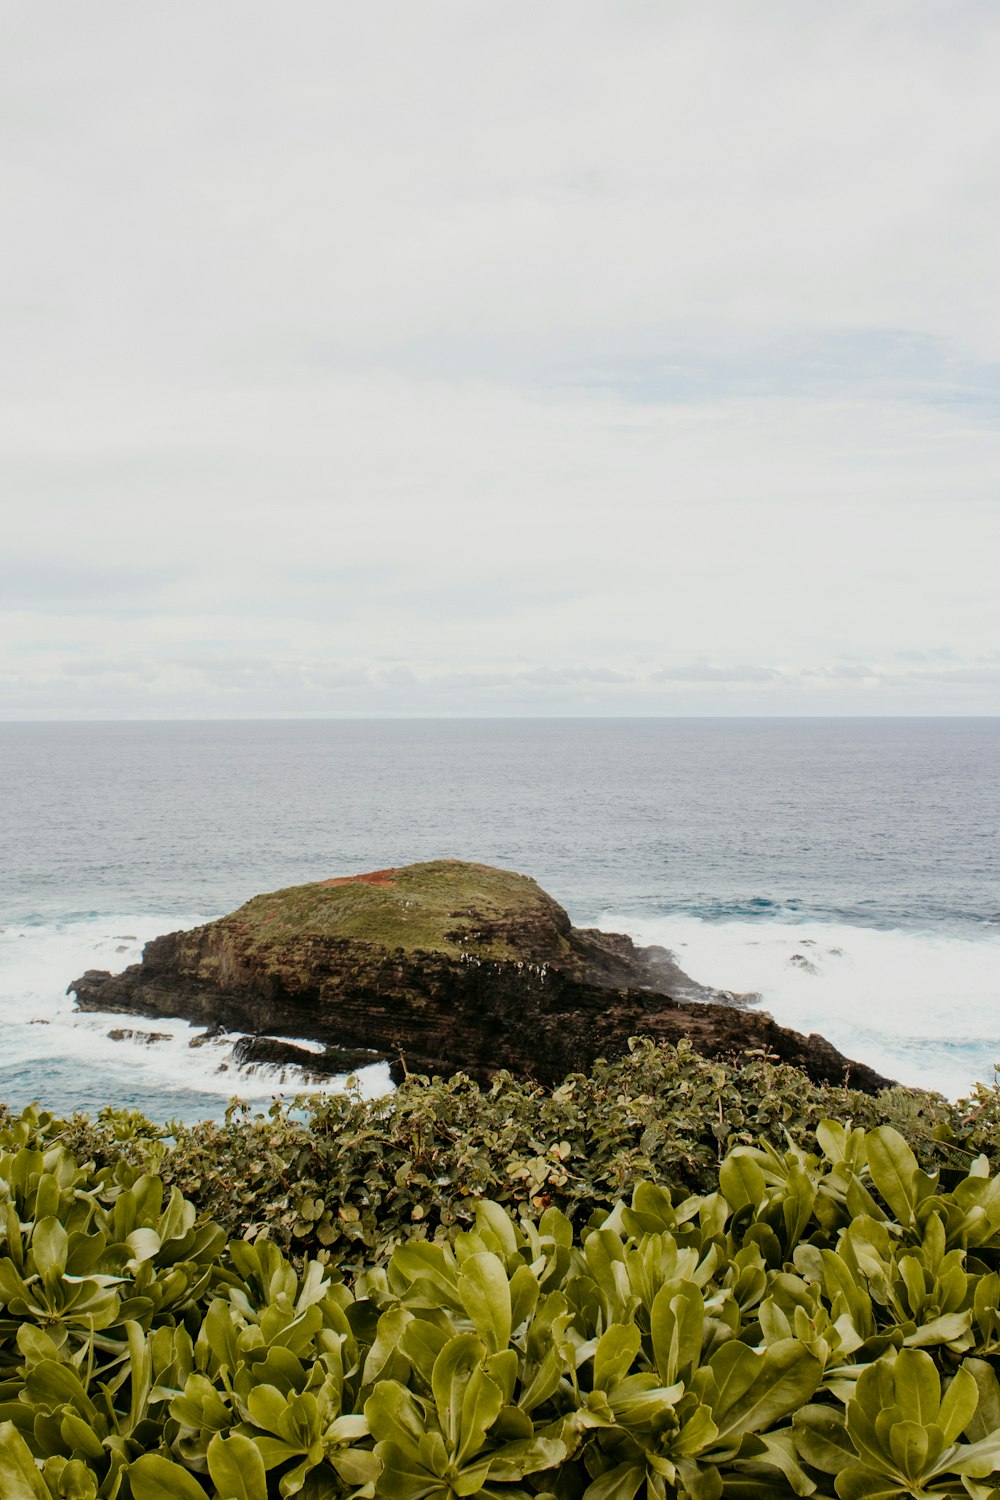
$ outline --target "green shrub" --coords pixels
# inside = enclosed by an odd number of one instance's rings
[[[101,1165],[124,1159],[155,1170],[234,1236],[268,1235],[295,1260],[307,1255],[349,1267],[384,1258],[403,1240],[472,1224],[476,1202],[485,1197],[533,1214],[556,1205],[578,1226],[596,1210],[607,1210],[641,1178],[655,1178],[678,1190],[707,1191],[726,1149],[754,1140],[807,1145],[818,1122],[830,1116],[868,1127],[893,1122],[928,1168],[961,1173],[977,1153],[993,1153],[1000,1140],[992,1091],[975,1124],[940,1097],[897,1088],[874,1098],[853,1090],[813,1085],[802,1072],[752,1053],[737,1063],[707,1061],[683,1043],[676,1048],[639,1042],[627,1057],[547,1090],[502,1074],[484,1089],[460,1075],[445,1081],[411,1077],[388,1099],[366,1101],[350,1094],[313,1097],[292,1110],[277,1105],[263,1118],[234,1107],[226,1124],[176,1125],[159,1132],[138,1116],[107,1111],[96,1121],[51,1122],[50,1129],[76,1153]]]
[[[646,1171],[613,1195],[624,1162],[649,1161],[640,1136],[653,1122],[641,1091],[657,1059],[644,1053],[597,1127],[592,1166],[574,1158],[575,1127],[564,1135],[569,1155],[551,1154],[546,1123],[573,1124],[581,1098],[535,1097],[538,1168],[517,1169],[532,1097],[502,1080],[493,1098],[521,1106],[491,1163],[461,1163],[471,1119],[485,1126],[469,1085],[411,1086],[400,1117],[370,1154],[344,1132],[358,1103],[325,1101],[306,1122],[282,1116],[252,1125],[251,1137],[294,1171],[295,1151],[320,1152],[326,1121],[330,1153],[363,1163],[341,1171],[357,1195],[370,1159],[389,1153],[376,1189],[386,1186],[396,1152],[434,1168],[443,1139],[453,1142],[449,1193],[428,1173],[404,1205],[437,1204],[433,1238],[405,1234],[402,1210],[372,1247],[362,1216],[341,1271],[305,1253],[294,1266],[249,1213],[246,1238],[230,1238],[166,1179],[166,1169],[196,1172],[199,1157],[181,1135],[171,1151],[139,1123],[109,1116],[90,1137],[109,1158],[89,1161],[67,1143],[87,1130],[30,1110],[0,1127],[0,1493],[4,1500],[323,1500],[336,1496],[439,1500],[462,1496],[580,1500],[809,1496],[864,1500],[941,1496],[994,1500],[1000,1480],[1000,1181],[986,1156],[935,1171],[928,1157],[963,1150],[976,1125],[921,1116],[922,1158],[893,1126],[817,1120],[813,1132],[768,1127],[709,1166],[699,1133],[675,1173],[712,1177],[700,1190]],[[724,1069],[711,1081],[728,1135],[749,1134],[747,1097]],[[318,1180],[324,1207],[294,1202],[295,1221],[321,1226],[340,1189]],[[495,1174],[509,1201],[478,1195],[470,1170]],[[137,1161],[110,1160],[114,1139]],[[788,1098],[759,1106],[781,1115]]]

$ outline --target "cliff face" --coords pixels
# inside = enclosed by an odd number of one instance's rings
[[[190,931],[169,934],[147,943],[141,963],[116,976],[91,970],[70,987],[82,1009],[185,1018],[194,1023],[277,1037],[307,1037],[333,1048],[364,1048],[420,1073],[462,1070],[482,1078],[502,1068],[550,1082],[590,1066],[598,1056],[620,1056],[633,1034],[674,1042],[685,1036],[704,1054],[720,1057],[762,1047],[803,1068],[815,1081],[845,1082],[872,1092],[888,1082],[871,1070],[845,1058],[820,1036],[806,1037],[778,1026],[764,1014],[705,1001],[716,997],[684,976],[662,949],[638,949],[627,937],[574,929],[562,908],[529,878],[455,860],[434,862],[260,896],[227,917]]]

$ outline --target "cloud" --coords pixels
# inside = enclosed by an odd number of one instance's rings
[[[61,0],[17,13],[4,35],[8,76],[0,160],[8,211],[0,257],[0,482],[7,509],[0,583],[0,714],[429,712],[706,712],[1000,711],[995,682],[979,658],[997,641],[994,558],[1000,554],[1000,305],[997,301],[1000,14],[976,0],[935,7],[764,3],[583,5],[481,7],[385,0],[351,11],[303,0],[290,27],[257,0],[140,8],[112,0],[97,14]]]

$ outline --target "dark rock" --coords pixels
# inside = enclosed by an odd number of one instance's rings
[[[527,877],[454,861],[441,861],[263,895],[227,917],[193,930],[165,935],[146,944],[142,961],[117,975],[91,970],[70,986],[81,1009],[188,1018],[190,1022],[252,1033],[254,1040],[305,1037],[395,1060],[395,1071],[452,1073],[458,1069],[483,1079],[503,1068],[547,1083],[589,1068],[596,1058],[621,1056],[633,1035],[674,1043],[685,1037],[704,1055],[732,1057],[761,1049],[801,1068],[814,1080],[875,1091],[891,1082],[864,1065],[845,1058],[826,1039],[782,1028],[764,1013],[706,1001],[719,998],[684,975],[667,949],[639,949],[627,936],[573,929],[564,910]],[[317,1054],[307,1052],[305,1067],[317,1072]]]
[[[311,1079],[350,1074],[381,1060],[378,1053],[363,1049],[326,1048],[320,1053],[268,1036],[244,1036],[235,1041],[231,1052],[232,1061],[242,1067],[262,1065],[280,1067],[293,1065],[301,1068]]]
[[[188,1048],[196,1049],[201,1047],[208,1042],[220,1039],[229,1034],[224,1026],[218,1024],[210,1027],[189,1039]]]
[[[148,1045],[171,1039],[171,1034],[164,1032],[148,1031],[131,1028],[115,1028],[108,1031],[107,1036],[111,1039],[117,1041],[134,1041],[144,1045]]]

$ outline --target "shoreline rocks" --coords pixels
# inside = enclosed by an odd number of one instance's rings
[[[146,945],[141,962],[116,975],[92,969],[68,987],[82,1010],[183,1018],[198,1025],[249,1033],[247,1061],[291,1062],[324,1073],[326,1056],[346,1047],[370,1062],[387,1058],[396,1072],[447,1073],[462,1071],[484,1081],[502,1068],[547,1084],[624,1053],[633,1035],[674,1043],[685,1037],[706,1056],[727,1057],[762,1049],[801,1068],[814,1080],[875,1092],[892,1081],[845,1057],[820,1035],[804,1036],[747,1007],[755,997],[726,997],[689,979],[665,949],[640,949],[625,935],[573,928],[565,911],[528,877],[456,861],[432,862],[268,894],[206,926],[157,938]],[[320,1055],[283,1039],[309,1038],[328,1049]]]

